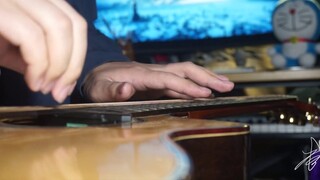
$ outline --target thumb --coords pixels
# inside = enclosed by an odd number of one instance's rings
[[[133,85],[131,83],[123,82],[114,82],[106,80],[99,80],[94,83],[94,84],[90,86],[89,92],[87,92],[88,95],[90,99],[94,102],[105,102],[122,101],[126,101],[130,99],[135,93],[135,89]]]

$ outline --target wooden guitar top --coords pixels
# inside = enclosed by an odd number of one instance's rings
[[[179,100],[157,101],[89,104],[66,105],[55,107],[0,107],[0,179],[113,179],[188,179],[192,178],[199,179],[234,179],[235,175],[239,179],[246,179],[248,140],[249,127],[243,124],[201,119],[202,114],[219,116],[223,114],[227,115],[233,113],[237,114],[249,111],[256,107],[260,110],[268,109],[274,102],[280,106],[285,105],[288,100],[292,106],[297,98],[289,96],[268,96],[259,98],[250,97],[228,98],[217,98],[213,100]],[[25,125],[25,118],[29,116],[38,116],[45,112],[54,112],[54,116],[58,114],[65,118],[65,113],[69,114],[69,110],[80,118],[83,112],[91,113],[96,112],[106,115],[110,112],[118,112],[130,115],[130,123],[110,124],[106,126],[91,126],[80,128],[52,127],[48,126],[44,127]],[[225,173],[226,165],[232,173]],[[17,124],[12,123],[11,118],[20,123]],[[178,117],[174,112],[183,113]],[[101,116],[103,123],[106,116]]]
[[[248,127],[234,123],[180,118],[168,116],[158,116],[156,117],[146,117],[143,122],[133,124],[132,128],[108,127],[101,128],[97,127],[77,128],[34,128],[6,127],[0,128],[0,179],[186,179],[190,174],[192,166],[188,155],[174,142],[183,139],[190,139],[214,137],[243,135],[248,133]],[[180,132],[179,136],[174,134]]]

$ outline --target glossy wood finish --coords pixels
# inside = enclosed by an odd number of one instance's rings
[[[288,108],[295,111],[311,113],[318,116],[320,111],[316,106],[299,102],[295,97],[277,96],[259,98],[253,97],[238,97],[235,102],[233,98],[220,98],[191,101],[192,100],[179,100],[136,102],[67,105],[55,107],[0,107],[0,179],[193,179],[247,179],[247,172],[248,126],[241,124],[209,120],[200,120],[204,118],[212,118],[250,113],[280,108]],[[177,103],[183,104],[178,106],[179,110],[177,114],[173,113],[176,109],[169,111],[152,111],[156,113],[170,113],[167,115],[133,116],[133,123],[101,127],[71,128],[19,126],[5,123],[9,118],[29,115],[39,110],[73,109],[73,113],[82,108],[98,107],[103,110],[126,106],[133,105],[138,108],[146,104],[158,105],[160,109],[167,107],[162,103]],[[206,104],[211,101],[215,101],[214,105],[199,107],[199,104]],[[196,106],[189,106],[192,102],[197,102]]]
[[[224,136],[207,138],[195,139],[185,139],[177,142],[185,149],[187,149],[187,152],[190,157],[195,168],[192,177],[195,179],[206,179],[229,180],[247,180],[248,169],[247,162],[247,148],[249,143],[248,139],[246,135],[239,135],[235,136]]]
[[[100,128],[96,127],[78,128],[56,128],[22,127],[3,125],[0,129],[0,179],[100,179],[187,179],[198,177],[213,179],[226,179],[225,173],[236,171],[242,173],[241,177],[246,177],[246,155],[248,132],[248,127],[240,124],[175,117],[162,115],[158,116],[139,118],[138,122],[127,128],[113,127]],[[226,166],[215,160],[223,157],[229,157],[222,160],[232,168],[225,172]],[[196,158],[197,149],[205,150],[207,152]],[[0,111],[16,111],[17,109],[3,107]],[[225,148],[234,149],[233,154],[223,148],[223,144],[228,144]],[[25,107],[24,110],[35,110],[35,107]],[[238,163],[236,167],[231,165]],[[225,141],[223,137],[228,137]]]

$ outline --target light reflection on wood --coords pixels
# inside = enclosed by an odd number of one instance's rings
[[[190,166],[186,164],[184,171],[178,174],[182,177],[177,178],[172,176],[179,166],[189,163],[186,159],[182,159],[170,150],[160,137],[167,136],[172,130],[177,131],[185,129],[210,128],[230,127],[235,126],[239,127],[240,124],[190,119],[167,116],[157,116],[155,117],[145,117],[141,123],[134,123],[131,128],[110,127],[100,128],[91,127],[87,128],[18,128],[4,127],[0,128],[0,179],[87,179],[164,179],[169,178],[180,179],[186,176],[189,170]],[[185,156],[184,152],[179,149],[176,145],[172,144],[177,151]]]

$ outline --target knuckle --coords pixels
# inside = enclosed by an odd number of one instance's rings
[[[23,39],[28,41],[25,43],[29,44],[31,40],[32,43],[41,42],[45,41],[44,40],[44,34],[43,30],[39,27],[35,26],[28,26],[23,29],[23,33],[20,34],[24,35],[28,35],[27,36],[25,36],[29,38],[23,38]]]
[[[51,79],[56,79],[62,74],[57,72],[57,71],[48,71],[46,75],[47,79],[53,80]]]
[[[46,45],[45,34],[44,30],[39,26],[31,23],[27,25],[23,28],[19,28],[16,32],[17,40],[14,45],[18,46],[22,57],[25,62],[29,65],[35,66],[36,67],[40,67],[44,68],[48,65],[48,61]]]
[[[83,31],[86,31],[88,27],[87,21],[82,17],[82,16],[79,15],[75,16],[74,21],[74,22],[77,27],[78,28]]]
[[[131,66],[133,67],[128,67],[128,69],[132,69],[134,73],[135,72],[140,72],[145,73],[149,71],[149,70],[141,66]]]
[[[185,62],[181,62],[183,63],[181,64],[187,68],[191,68],[195,67],[195,64],[193,62],[187,61]]]
[[[71,18],[70,20],[67,16],[61,15],[60,14],[60,18],[56,18],[59,19],[56,23],[55,21],[54,28],[55,29],[61,31],[71,30],[72,28],[72,23]]]

